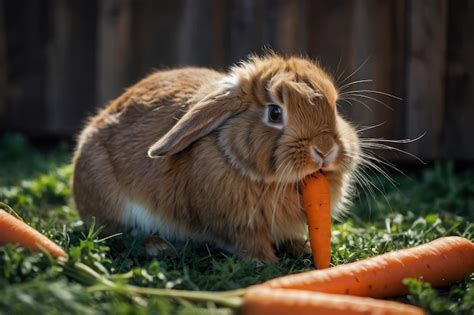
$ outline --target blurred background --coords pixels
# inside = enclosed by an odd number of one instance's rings
[[[136,0],[67,1],[55,0],[0,0],[0,133],[21,132],[34,141],[55,141],[59,139],[73,139],[83,125],[86,117],[123,92],[125,88],[154,70],[189,65],[208,66],[223,70],[253,52],[262,53],[266,47],[281,53],[307,56],[320,60],[322,65],[342,81],[374,80],[349,86],[355,90],[376,90],[395,95],[402,100],[375,93],[364,94],[378,101],[367,98],[339,104],[345,115],[358,126],[382,125],[366,132],[366,136],[393,139],[415,138],[425,133],[424,137],[402,148],[428,161],[441,159],[474,162],[474,82],[473,78],[474,62],[474,1],[464,0],[383,1],[239,0],[176,0],[170,1]],[[401,155],[390,155],[391,160],[403,161],[408,157]]]

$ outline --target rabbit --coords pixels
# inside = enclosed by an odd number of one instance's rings
[[[223,73],[205,68],[182,68],[155,72],[131,87],[91,118],[79,136],[73,160],[73,194],[79,213],[86,224],[90,224],[94,216],[98,224],[105,225],[106,233],[125,232],[133,229],[170,241],[191,239],[197,242],[208,242],[241,258],[269,263],[279,261],[275,251],[282,246],[296,252],[311,252],[306,240],[307,231],[305,213],[300,200],[302,178],[321,170],[329,179],[333,216],[342,213],[351,199],[352,179],[360,157],[359,139],[353,126],[340,115],[336,107],[338,92],[333,79],[317,62],[301,57],[284,57],[273,53],[261,56],[251,56]]]

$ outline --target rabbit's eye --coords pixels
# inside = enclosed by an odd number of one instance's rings
[[[283,119],[283,112],[280,106],[274,104],[270,104],[269,106],[268,104],[268,121],[272,123],[282,123]]]

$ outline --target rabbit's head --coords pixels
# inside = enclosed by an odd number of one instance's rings
[[[201,89],[207,91],[205,96],[201,96],[191,104],[188,111],[183,115],[170,131],[149,148],[148,155],[154,157],[174,154],[186,149],[189,145],[212,132],[216,133],[218,139],[216,143],[231,165],[243,175],[256,181],[293,183],[316,171],[344,173],[353,169],[357,163],[359,152],[358,138],[354,128],[339,115],[336,106],[338,93],[331,77],[315,62],[300,58],[285,58],[274,55],[263,57],[253,57],[232,68],[224,78]]]

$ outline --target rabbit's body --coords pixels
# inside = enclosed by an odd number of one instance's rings
[[[171,240],[190,238],[214,243],[244,257],[272,261],[277,260],[272,247],[289,241],[299,245],[304,244],[305,216],[300,204],[297,178],[318,170],[314,165],[305,166],[293,175],[289,173],[288,166],[279,162],[278,156],[284,154],[277,142],[286,140],[283,131],[262,124],[262,114],[255,114],[261,107],[247,107],[263,96],[245,85],[239,86],[243,95],[235,94],[236,85],[244,83],[242,77],[236,78],[238,71],[231,76],[206,69],[186,68],[182,69],[157,72],[141,81],[111,103],[89,122],[80,137],[74,160],[73,190],[77,206],[87,224],[95,217],[99,224],[105,224],[109,233],[135,229]],[[352,159],[345,167],[327,172],[335,207],[339,207],[349,191],[350,173],[356,162]],[[338,130],[350,133],[347,144],[340,142],[339,146],[354,146],[351,152],[358,152],[357,137],[351,126],[336,115],[328,124],[337,124]]]

